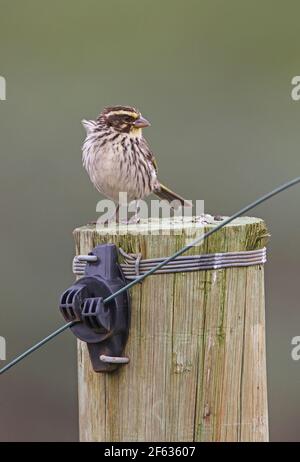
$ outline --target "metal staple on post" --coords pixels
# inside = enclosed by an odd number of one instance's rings
[[[115,357],[105,355],[101,355],[100,358],[100,360],[107,363],[116,364],[125,364],[129,363],[129,358],[127,357]]]

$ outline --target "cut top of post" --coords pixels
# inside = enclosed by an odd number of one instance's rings
[[[80,239],[92,240],[95,245],[105,242],[112,242],[121,247],[125,247],[126,251],[130,250],[134,253],[140,249],[144,254],[142,242],[151,240],[153,242],[162,239],[174,239],[178,241],[178,249],[220,224],[222,220],[228,217],[221,217],[216,219],[210,215],[204,215],[199,217],[174,217],[161,219],[153,218],[142,220],[137,224],[127,224],[88,225],[77,228],[74,231],[75,240],[78,244]],[[235,251],[254,250],[263,248],[267,243],[269,236],[265,223],[262,219],[253,217],[240,217],[224,227],[207,239],[208,244],[203,243],[197,246],[197,253],[204,254],[209,248],[209,252],[226,252]],[[158,255],[155,250],[155,246],[152,246],[151,257],[166,256],[168,255]],[[186,253],[195,253],[195,249]],[[138,245],[139,249],[135,248],[138,241]]]

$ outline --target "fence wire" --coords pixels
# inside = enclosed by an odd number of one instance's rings
[[[199,244],[207,238],[237,218],[243,215],[264,202],[265,202],[273,197],[299,183],[300,183],[300,177],[298,177],[285,183],[276,188],[247,205],[231,216],[223,220],[215,227],[211,229],[206,233],[201,235],[190,243],[162,261],[142,275],[137,277],[129,283],[105,299],[102,303],[106,304],[118,296],[142,281],[147,277],[153,274],[164,266],[184,253],[193,247]],[[22,360],[54,338],[71,327],[76,324],[77,320],[63,325],[55,331],[17,357],[1,369],[0,370],[0,375],[7,371]]]

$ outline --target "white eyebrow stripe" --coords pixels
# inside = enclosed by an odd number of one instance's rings
[[[131,116],[135,118],[138,118],[139,116],[137,113],[129,111],[123,110],[120,110],[116,111],[111,111],[105,115],[108,117],[111,115],[127,115]]]

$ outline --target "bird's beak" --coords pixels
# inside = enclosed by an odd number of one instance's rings
[[[143,128],[148,127],[150,126],[150,122],[143,117],[142,116],[140,117],[134,122],[133,126],[136,128]]]

